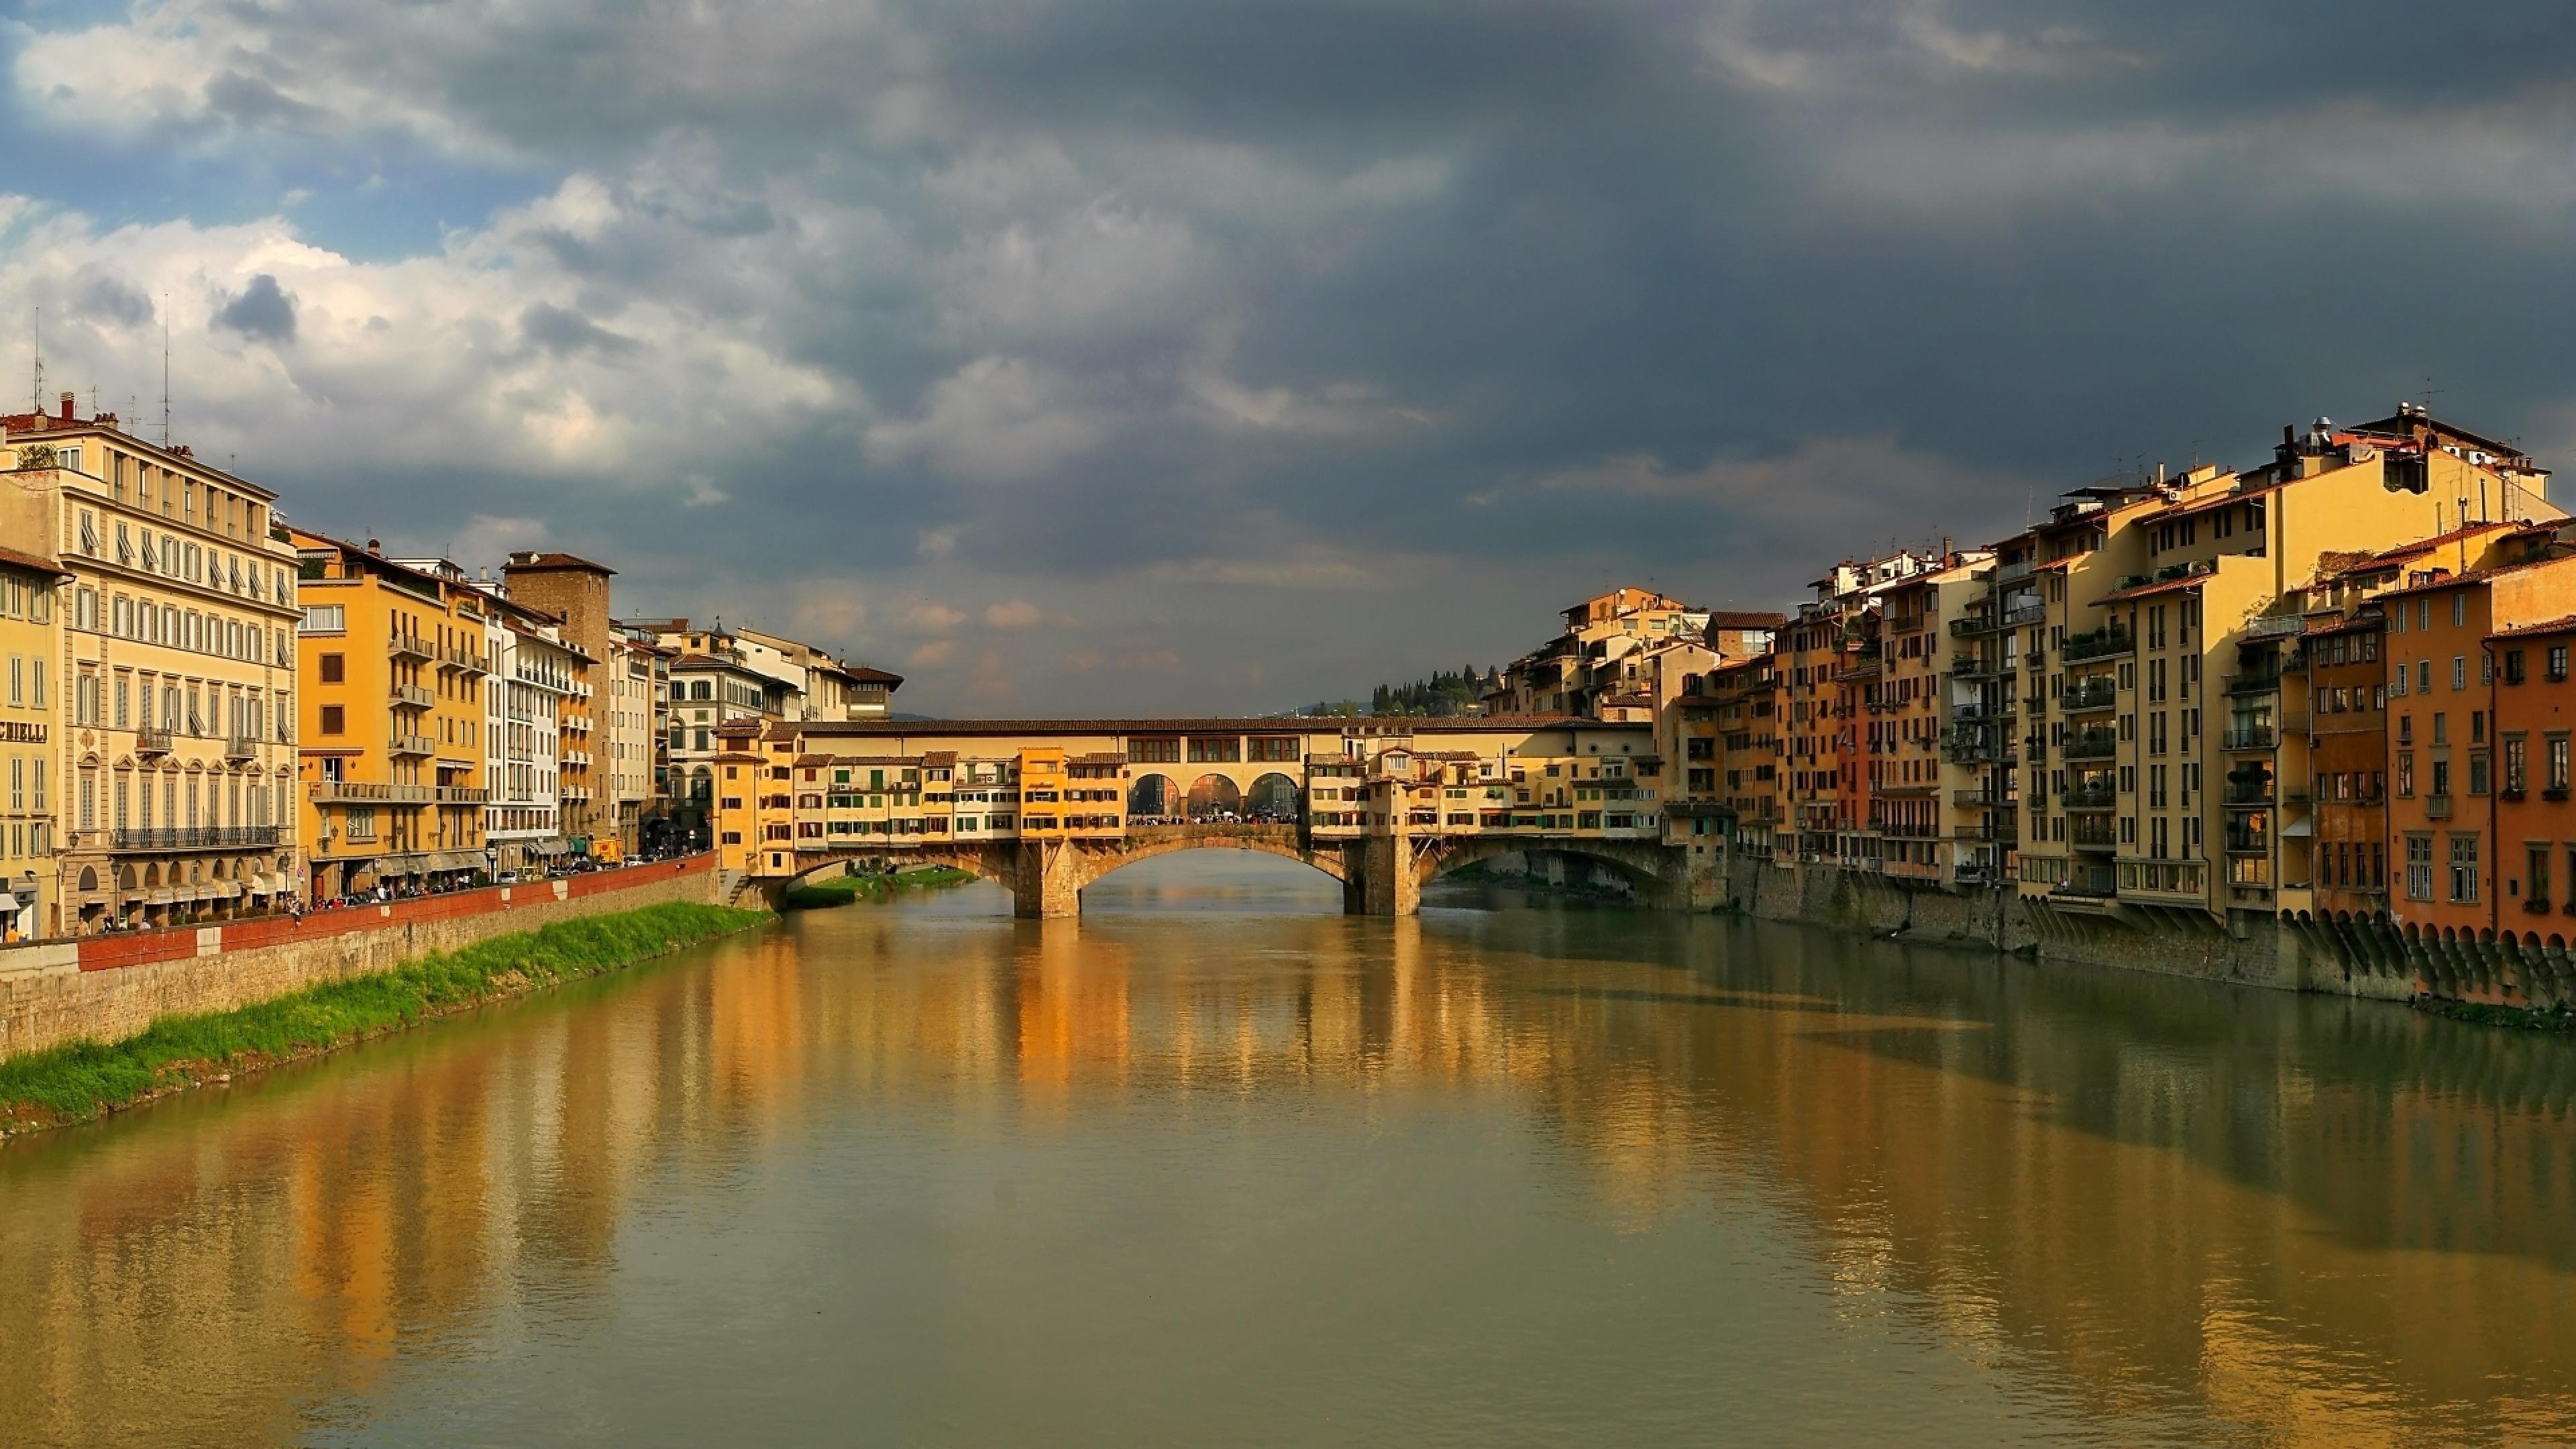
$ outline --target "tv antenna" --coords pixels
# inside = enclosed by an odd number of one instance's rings
[[[31,411],[40,415],[44,412],[43,381],[44,376],[41,349],[41,305],[33,308],[32,339],[32,363],[33,369],[31,399]]]
[[[171,446],[171,409],[170,386],[171,334],[169,294],[166,290],[162,309],[164,324],[164,357],[161,432],[161,446],[166,453]]]

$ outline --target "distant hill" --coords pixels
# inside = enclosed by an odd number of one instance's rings
[[[1376,686],[1364,705],[1358,700],[1320,701],[1303,711],[1311,715],[1342,717],[1372,716],[1393,717],[1453,717],[1478,713],[1480,696],[1492,671],[1480,671],[1471,665],[1456,672],[1436,672],[1429,678],[1408,683]]]

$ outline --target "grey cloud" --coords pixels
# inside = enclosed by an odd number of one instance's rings
[[[290,343],[295,339],[297,320],[296,302],[292,295],[284,291],[272,274],[263,273],[254,277],[244,291],[225,302],[214,314],[214,325],[250,338],[276,343]]]
[[[1889,538],[1995,537],[2059,491],[2142,460],[2255,457],[2283,420],[2382,408],[2433,373],[2462,422],[2550,447],[2576,442],[2576,396],[2554,354],[2576,305],[2563,263],[2576,186],[2576,6],[2184,1],[2158,7],[2023,0],[1548,0],[982,6],[900,0],[878,7],[510,7],[428,33],[393,9],[311,2],[227,9],[262,27],[274,69],[210,58],[236,128],[311,138],[313,93],[281,76],[345,76],[391,106],[333,101],[353,151],[416,109],[511,157],[495,175],[596,178],[611,216],[529,221],[494,244],[532,288],[494,314],[495,347],[620,360],[619,375],[651,379],[650,350],[598,323],[662,305],[846,385],[849,402],[787,426],[725,431],[723,453],[650,461],[633,494],[551,477],[480,477],[471,505],[510,518],[541,510],[564,545],[615,559],[634,608],[786,617],[799,581],[830,576],[882,591],[844,644],[900,660],[891,599],[908,591],[973,617],[1023,596],[1192,662],[1177,674],[1107,681],[1064,672],[1024,630],[992,646],[1045,708],[1254,707],[1352,691],[1386,675],[1514,652],[1566,593],[1638,573],[1715,604],[1779,601],[1833,557]],[[397,493],[286,449],[277,480],[318,523],[363,508],[386,532],[450,513],[447,495]],[[218,318],[246,336],[292,337],[293,301],[265,277]],[[919,708],[971,700],[963,663],[920,672]],[[1357,397],[1403,426],[1287,426]],[[1288,577],[1369,579],[1279,608],[1260,592]],[[1209,379],[1264,406],[1211,417]],[[685,410],[692,378],[658,396],[599,404]],[[1258,658],[1263,694],[1212,663]],[[677,513],[703,477],[731,501]]]
[[[612,358],[637,352],[639,344],[633,339],[606,329],[579,313],[540,302],[525,309],[518,320],[521,333],[527,342],[559,357],[582,351]]]
[[[157,314],[151,299],[123,279],[101,272],[91,272],[80,283],[75,298],[76,311],[90,318],[124,327],[136,327],[153,321]]]

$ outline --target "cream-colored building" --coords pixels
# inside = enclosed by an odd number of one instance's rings
[[[6,667],[0,686],[0,940],[22,940],[60,933],[55,823],[61,746],[57,724],[61,711],[58,671],[65,656],[63,621],[56,602],[58,586],[73,581],[52,559],[0,546],[0,667]]]
[[[295,770],[295,550],[274,527],[272,492],[196,460],[185,448],[163,449],[123,432],[114,416],[80,419],[68,394],[57,414],[0,416],[0,539],[58,558],[73,579],[55,595],[66,642],[53,672],[64,712],[53,758],[60,829],[56,900],[63,932],[217,919],[262,909],[297,890],[302,874],[288,808]]]

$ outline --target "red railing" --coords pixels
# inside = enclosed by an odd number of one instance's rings
[[[307,913],[300,918],[277,915],[206,925],[78,938],[79,968],[83,971],[111,970],[205,954],[324,939],[353,933],[492,914],[563,899],[582,899],[630,889],[667,877],[701,875],[715,870],[715,856],[709,852],[675,861],[659,861],[576,875],[553,881],[540,881]]]

